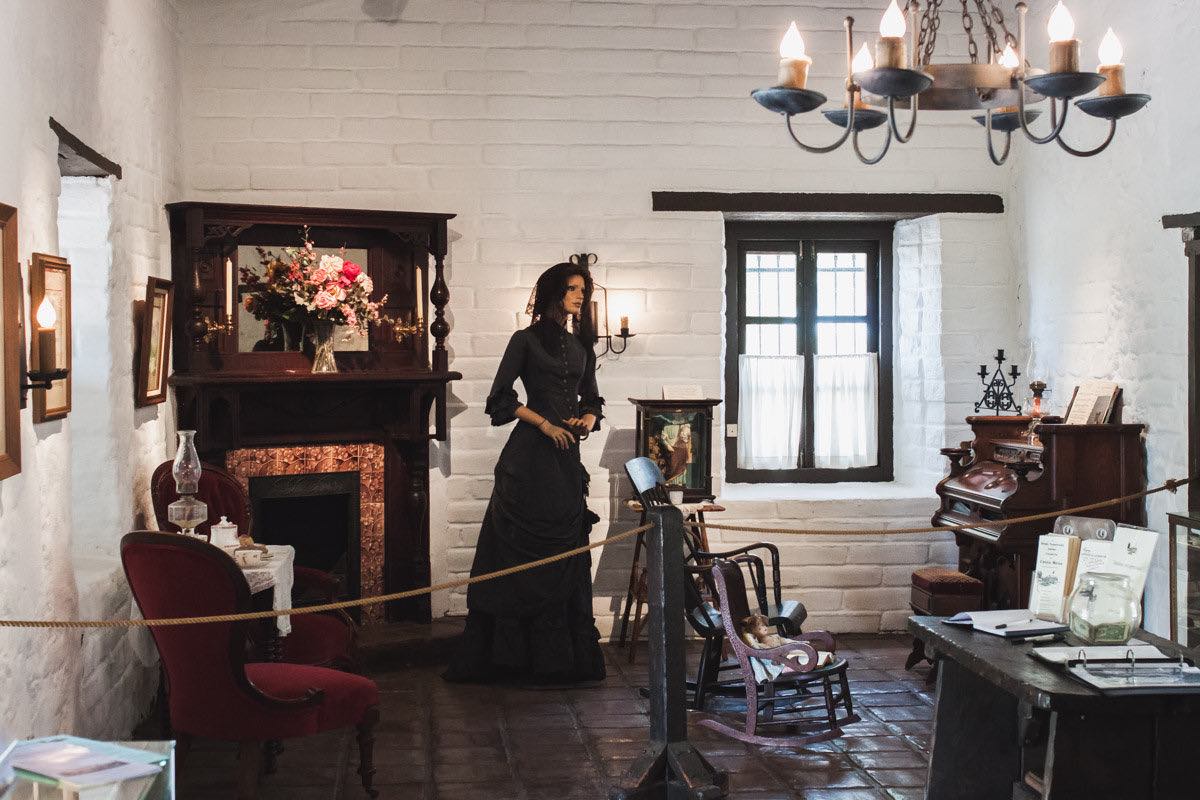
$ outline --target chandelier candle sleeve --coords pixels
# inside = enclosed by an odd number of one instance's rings
[[[233,264],[231,259],[227,258],[225,262],[225,318],[227,322],[233,318],[233,303],[234,291]]]
[[[1126,93],[1125,84],[1125,65],[1121,62],[1123,55],[1123,49],[1119,40],[1110,27],[1100,44],[1099,51],[1100,64],[1097,71],[1106,77],[1106,81],[1099,89],[1099,96],[1118,96]]]
[[[629,332],[629,316],[620,316],[620,331],[622,336],[628,336]]]
[[[1061,0],[1056,6],[1050,17],[1047,27],[1050,39],[1049,73],[1079,72],[1080,56],[1080,41],[1074,37],[1075,24],[1072,16]]]
[[[783,88],[798,89],[806,89],[808,73],[812,60],[806,53],[804,40],[793,20],[781,41],[779,48],[780,59],[778,79],[778,85]]]
[[[55,310],[49,298],[43,298],[36,312],[38,346],[39,350],[38,371],[45,373],[55,372],[57,366],[57,347],[55,325],[57,320]]]
[[[904,16],[895,0],[891,1],[880,22],[880,37],[876,43],[875,66],[879,68],[903,69],[907,67],[907,57],[905,41],[907,26]]]

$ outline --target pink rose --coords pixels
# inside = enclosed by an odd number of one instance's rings
[[[350,326],[358,326],[357,317],[353,309],[348,309],[345,313],[346,320],[346,324]]]
[[[342,266],[342,276],[352,281],[362,272],[361,266],[354,262],[350,261],[345,261]]]
[[[313,301],[318,309],[326,310],[335,307],[338,303],[337,299],[331,294],[325,291],[319,291]]]
[[[328,270],[322,267],[317,267],[310,272],[309,281],[314,284],[324,284],[330,280],[331,276]]]

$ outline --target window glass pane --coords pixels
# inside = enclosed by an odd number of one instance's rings
[[[867,323],[841,323],[819,322],[817,326],[817,354],[822,355],[838,355],[861,354],[868,352],[867,347],[867,339],[868,327]]]
[[[817,255],[818,284],[817,311],[818,316],[861,316],[867,313],[866,277],[867,254],[860,252],[822,252]]]
[[[748,324],[745,330],[745,347],[744,352],[749,355],[795,355],[797,351],[797,326],[793,324]]]
[[[796,316],[796,272],[797,266],[795,253],[761,252],[751,252],[746,254],[745,270],[746,316],[791,317]]]

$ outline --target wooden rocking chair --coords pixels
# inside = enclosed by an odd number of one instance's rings
[[[797,747],[841,737],[842,727],[861,720],[854,711],[847,675],[847,660],[838,657],[825,666],[818,666],[818,650],[835,651],[833,636],[823,631],[795,635],[784,646],[767,649],[751,648],[741,637],[741,622],[751,615],[742,571],[738,564],[724,559],[713,559],[710,568],[712,582],[717,592],[726,641],[738,662],[745,688],[744,723],[740,729],[727,723],[717,714],[705,714],[698,723],[745,743],[770,746]],[[787,667],[776,677],[758,682],[751,659]],[[797,651],[804,654],[805,661],[796,656]]]

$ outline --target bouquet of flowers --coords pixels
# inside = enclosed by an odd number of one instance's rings
[[[361,265],[346,259],[344,247],[339,255],[317,254],[306,227],[303,232],[303,247],[283,249],[282,255],[257,248],[264,271],[262,276],[245,267],[241,268],[241,281],[248,289],[244,302],[246,310],[268,325],[268,338],[275,338],[279,328],[288,323],[326,322],[352,327],[361,335],[366,335],[370,324],[391,321],[380,312],[387,299],[386,295],[377,301],[369,300],[375,286]]]

